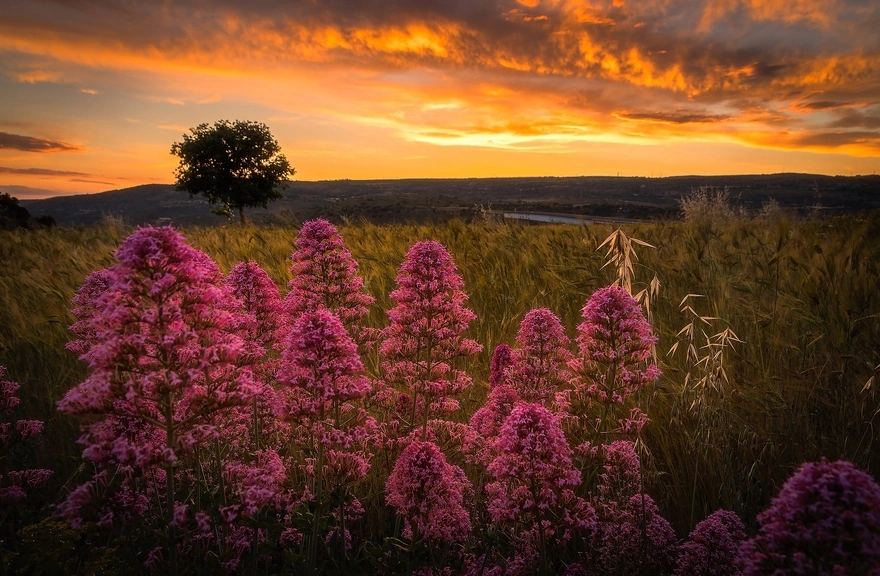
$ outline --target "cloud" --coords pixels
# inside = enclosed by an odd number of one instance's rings
[[[69,152],[82,151],[81,147],[58,141],[0,132],[0,149],[8,149],[29,152],[47,153],[52,152]]]
[[[111,182],[98,180],[94,180],[78,178],[73,178],[69,181],[73,182],[82,183],[97,184],[113,186],[117,184],[115,182]]]
[[[869,131],[823,131],[804,135],[796,138],[797,144],[803,146],[830,148],[849,146],[869,147],[875,149],[875,151],[880,151],[880,133]]]
[[[89,174],[80,172],[39,168],[17,168],[2,166],[0,166],[0,174],[30,175],[33,176],[48,176],[52,177],[57,176],[86,177],[92,176]]]
[[[161,75],[162,79],[189,83],[192,89],[161,96],[138,95],[146,102],[162,101],[186,110],[217,101],[236,102],[220,86],[241,85],[239,99],[273,101],[279,114],[289,111],[278,94],[294,90],[313,107],[305,113],[390,130],[405,141],[502,147],[565,144],[574,138],[604,137],[608,142],[676,138],[734,141],[756,146],[861,150],[864,155],[877,152],[872,138],[836,136],[838,128],[858,128],[869,135],[879,129],[870,107],[880,90],[880,4],[858,0],[696,0],[685,2],[591,0],[324,0],[318,2],[187,0],[172,3],[54,0],[51,16],[29,3],[12,3],[0,25],[0,49],[70,66]],[[179,131],[182,113],[161,118],[161,127]]]
[[[675,124],[700,123],[705,123],[718,122],[729,119],[731,115],[719,114],[710,114],[698,112],[688,112],[679,110],[674,112],[644,112],[640,113],[634,112],[620,112],[616,114],[619,117],[631,120],[651,121]]]

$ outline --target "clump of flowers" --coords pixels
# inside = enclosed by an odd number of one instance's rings
[[[233,295],[241,302],[242,310],[253,317],[253,322],[247,326],[246,336],[248,340],[257,343],[266,350],[273,348],[282,322],[283,304],[278,288],[268,275],[266,271],[255,262],[250,261],[237,263],[230,271],[227,280]]]
[[[90,323],[97,311],[98,300],[107,290],[110,284],[112,276],[111,272],[106,269],[90,272],[72,300],[73,306],[71,314],[78,320],[68,328],[79,338],[69,341],[66,348],[78,355],[85,353],[94,342],[95,335],[90,327]]]
[[[299,456],[299,467],[309,481],[309,490],[316,508],[310,542],[309,562],[313,565],[316,560],[320,518],[325,511],[331,492],[343,496],[337,506],[339,541],[346,543],[345,529],[346,510],[362,509],[359,505],[353,506],[348,488],[367,475],[376,425],[372,417],[353,403],[363,398],[371,389],[370,381],[363,373],[363,365],[357,352],[357,346],[336,316],[328,310],[321,308],[316,311],[303,313],[293,324],[283,353],[277,379],[282,388],[279,415],[292,423],[292,447]]]
[[[569,382],[571,375],[566,366],[573,358],[567,347],[570,342],[558,317],[545,307],[529,311],[523,319],[516,339],[517,347],[513,352],[513,364],[510,370],[509,379],[511,384],[525,401],[546,403],[558,389]]]
[[[696,525],[690,534],[689,540],[680,547],[675,576],[737,576],[741,574],[736,565],[738,550],[746,536],[744,524],[734,512],[725,510],[718,510]]]
[[[581,483],[581,473],[572,466],[572,451],[556,417],[540,404],[527,403],[516,406],[501,428],[495,447],[498,453],[488,468],[496,481],[486,486],[489,513],[493,521],[516,529],[519,534],[518,548],[534,547],[538,551],[544,573],[549,559],[548,548],[563,544],[571,538],[573,532],[592,530],[595,522],[595,513],[589,504],[575,495],[573,489]]]
[[[624,576],[640,576],[646,574],[666,575],[671,574],[675,566],[677,539],[674,531],[666,519],[662,517],[656,504],[648,494],[636,494],[627,500],[612,506],[606,506],[600,513],[596,531],[592,534],[592,565],[596,575],[612,574]]]
[[[331,223],[323,219],[314,219],[304,224],[295,243],[296,249],[291,256],[292,264],[290,270],[292,277],[289,283],[289,291],[283,303],[292,323],[302,314],[323,307],[333,312],[348,329],[352,329],[355,324],[368,313],[374,299],[366,290],[363,279],[357,274],[358,265],[345,245],[342,237]]]
[[[744,543],[740,550],[741,572],[746,576],[755,576],[761,574],[798,575],[817,574],[880,575],[880,487],[870,475],[857,469],[852,463],[842,460],[833,462],[823,461],[815,463],[805,463],[789,479],[767,509],[758,516],[760,528],[756,536]]]
[[[481,462],[487,465],[493,460],[497,454],[494,446],[502,426],[515,407],[523,401],[515,390],[509,386],[502,385],[493,388],[490,392],[485,405],[476,411],[472,416],[469,424],[474,434],[473,442],[467,447],[470,454],[477,462]]]
[[[382,367],[387,385],[398,384],[412,392],[407,404],[412,408],[408,418],[411,431],[421,423],[423,441],[426,437],[429,415],[448,413],[460,407],[453,396],[468,387],[472,381],[465,371],[452,367],[455,360],[478,353],[483,348],[473,340],[464,338],[463,333],[476,315],[464,306],[467,296],[462,289],[464,284],[450,255],[441,244],[433,241],[423,241],[415,244],[409,251],[396,278],[397,287],[389,296],[398,303],[387,313],[391,323],[383,332],[379,351],[383,358]]]
[[[204,422],[221,411],[248,403],[257,392],[251,368],[262,351],[246,344],[239,334],[243,322],[238,303],[222,280],[218,266],[205,254],[189,246],[183,237],[170,227],[140,228],[122,243],[116,253],[118,263],[107,270],[107,287],[94,300],[82,333],[88,333],[87,349],[82,356],[89,368],[87,379],[66,393],[57,406],[67,413],[99,416],[98,420],[86,426],[81,442],[87,446],[83,456],[96,459],[103,467],[92,481],[73,491],[60,509],[68,517],[77,521],[100,487],[108,488],[107,471],[115,464],[126,468],[121,475],[131,481],[121,489],[129,489],[137,480],[130,467],[140,467],[144,475],[165,484],[165,489],[152,494],[166,507],[163,517],[152,519],[169,528],[168,563],[173,573],[177,568],[176,526],[187,502],[177,502],[177,497],[188,498],[189,490],[179,490],[194,465],[186,457],[218,436],[216,428]]]
[[[507,383],[508,373],[513,363],[513,352],[509,345],[502,343],[497,345],[493,352],[490,364],[490,375],[489,379],[490,389]]]
[[[473,490],[461,468],[448,463],[439,448],[434,443],[415,441],[408,445],[400,455],[386,484],[386,503],[404,518],[403,536],[412,540],[418,536],[441,543],[461,542],[467,538],[471,530],[470,516],[464,506],[464,497]]]
[[[601,434],[613,433],[629,437],[638,436],[648,417],[637,407],[625,408],[624,403],[643,387],[656,382],[661,373],[652,360],[652,348],[657,340],[639,305],[625,289],[618,286],[609,286],[596,291],[590,298],[583,310],[584,322],[578,326],[577,342],[581,356],[569,362],[569,367],[576,376],[573,387],[558,394],[556,400],[559,410],[565,413],[569,425],[584,432],[589,443]],[[595,418],[595,410],[589,410],[595,405],[601,406],[603,417]]]
[[[5,510],[12,510],[15,505],[24,501],[27,497],[27,492],[44,484],[52,474],[51,470],[39,469],[9,470],[8,466],[10,453],[14,447],[37,436],[43,429],[43,420],[9,419],[19,402],[18,393],[20,386],[15,382],[5,380],[6,370],[5,366],[0,366],[0,506]],[[0,522],[6,518],[6,513],[0,517]]]

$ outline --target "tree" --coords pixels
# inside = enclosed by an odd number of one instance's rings
[[[205,196],[210,203],[222,205],[216,213],[230,216],[233,209],[238,211],[241,223],[245,222],[244,207],[266,207],[269,202],[282,198],[288,175],[296,174],[266,125],[260,122],[219,120],[212,126],[203,123],[192,129],[190,134],[184,134],[182,142],[172,144],[171,154],[180,157],[180,164],[175,171],[177,189],[189,192],[191,197],[197,194]]]

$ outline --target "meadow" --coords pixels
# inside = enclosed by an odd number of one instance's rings
[[[654,356],[662,374],[655,383],[638,391],[635,401],[649,417],[636,445],[641,461],[644,487],[681,539],[716,509],[734,510],[753,534],[758,516],[802,462],[843,459],[879,478],[880,419],[880,215],[876,212],[830,218],[794,218],[772,211],[760,216],[696,215],[687,220],[625,225],[621,230],[633,243],[631,290],[649,300],[646,312],[658,339]],[[338,227],[374,300],[363,324],[377,329],[387,326],[396,274],[412,244],[431,239],[444,245],[457,264],[474,318],[465,334],[482,345],[482,351],[465,359],[462,367],[475,382],[460,395],[461,407],[451,418],[465,423],[487,400],[492,352],[499,343],[513,344],[523,316],[535,307],[553,310],[573,341],[588,297],[621,277],[602,244],[616,229],[609,226],[534,226],[454,221],[445,225],[379,225],[352,222]],[[87,474],[76,439],[83,420],[57,411],[56,403],[87,376],[85,366],[65,346],[71,339],[71,301],[88,273],[114,264],[113,252],[132,230],[115,221],[87,228],[0,232],[0,365],[7,367],[5,378],[21,384],[17,416],[43,420],[46,424],[37,440],[7,457],[6,464],[54,470],[53,475],[15,519],[14,534],[41,521]],[[290,227],[228,227],[180,229],[190,244],[214,258],[225,274],[240,261],[256,261],[285,293],[297,229]],[[381,359],[374,349],[363,356],[367,376],[379,375]],[[368,512],[382,507],[381,497],[365,502]],[[28,558],[28,544],[19,538],[14,546]]]

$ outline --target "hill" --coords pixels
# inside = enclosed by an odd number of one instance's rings
[[[283,199],[270,205],[269,209],[249,209],[246,216],[258,223],[300,222],[320,215],[336,221],[365,219],[377,223],[444,221],[457,217],[469,220],[479,215],[481,208],[544,212],[645,220],[670,218],[679,215],[678,199],[700,186],[727,187],[733,203],[754,212],[771,197],[783,208],[796,211],[819,210],[834,212],[850,212],[880,208],[880,175],[846,177],[800,174],[761,175],[648,177],[554,177],[506,178],[303,181],[290,182]],[[119,217],[129,224],[217,225],[226,221],[210,212],[210,207],[204,199],[176,191],[173,185],[152,184],[100,193],[20,201],[34,215],[51,215],[62,227],[97,223],[107,216]]]

